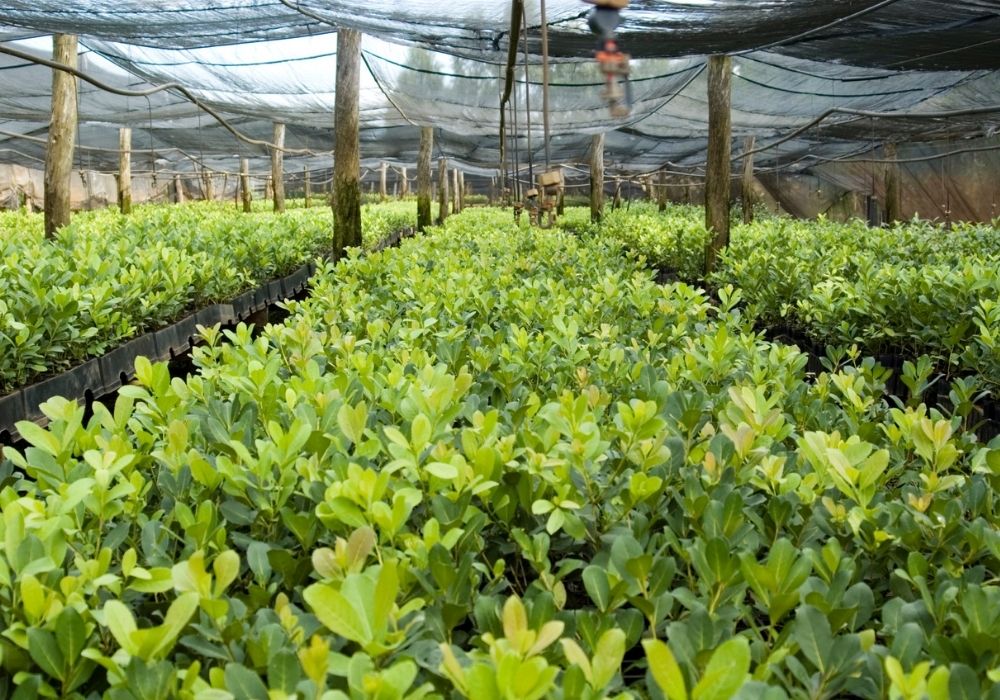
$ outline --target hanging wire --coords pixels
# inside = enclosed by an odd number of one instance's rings
[[[533,168],[532,132],[531,121],[530,91],[529,64],[529,60],[527,43],[527,20],[525,12],[524,5],[522,5],[522,28],[523,34],[522,38],[524,62],[525,96],[526,120],[526,136],[527,156],[529,176],[529,189],[533,188],[535,182]]]

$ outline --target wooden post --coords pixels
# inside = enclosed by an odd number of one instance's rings
[[[465,210],[466,185],[464,177],[464,171],[458,170],[459,186],[459,205],[462,210]]]
[[[361,52],[361,34],[356,30],[339,27],[337,34],[337,61],[335,95],[335,146],[333,179],[334,183],[334,218],[333,255],[338,258],[342,256],[346,248],[362,245],[359,122],[359,99]]]
[[[264,199],[272,199],[274,191],[273,184],[273,179],[271,175],[267,175],[265,182],[265,192]]]
[[[73,162],[73,150],[76,138],[77,110],[76,77],[71,74],[60,70],[52,70],[51,116],[45,162],[44,187],[44,228],[46,238],[52,238],[58,229],[68,224],[71,217],[71,178]],[[55,34],[53,38],[52,60],[76,69],[78,38],[73,35]]]
[[[203,169],[201,174],[202,184],[202,190],[203,200],[211,202],[215,199],[214,184],[214,176],[207,170]]]
[[[388,169],[388,162],[382,161],[380,167],[380,174],[379,189],[380,201],[386,201],[388,197],[388,187],[387,183]]]
[[[750,154],[743,157],[743,172],[741,192],[743,221],[744,224],[748,224],[753,223],[755,198],[753,187],[754,173],[754,158],[752,152],[755,147],[755,136],[748,136],[744,142],[744,153]]]
[[[604,153],[605,135],[601,133],[593,136],[591,144],[590,197],[591,218],[592,222],[600,222],[603,215],[604,183]]]
[[[439,197],[439,212],[438,223],[443,224],[448,216],[449,200],[449,189],[447,159],[442,157],[439,161],[438,193]]]
[[[125,127],[119,129],[119,171],[117,193],[117,202],[121,213],[126,215],[131,212],[132,204],[131,181],[131,128]]]
[[[252,210],[252,193],[250,188],[249,167],[249,163],[247,158],[241,158],[240,189],[242,193],[243,213],[250,213]]]
[[[399,173],[399,193],[400,199],[404,199],[409,195],[408,184],[408,176],[406,167],[401,167]]]
[[[461,197],[459,172],[458,168],[452,168],[452,212],[456,214],[461,211]]]
[[[275,122],[273,126],[273,143],[276,147],[271,150],[271,173],[273,208],[274,212],[283,212],[285,208],[285,196],[283,166],[283,151],[286,127],[283,123]]]
[[[422,233],[432,222],[431,212],[432,186],[431,160],[433,144],[433,129],[429,127],[422,127],[420,131],[420,137],[417,167],[417,230]]]
[[[900,176],[899,167],[896,162],[897,154],[897,146],[891,143],[884,146],[884,159],[888,161],[885,172],[885,223],[892,224],[902,221],[902,210]]]
[[[712,237],[707,247],[705,269],[706,275],[714,271],[719,253],[729,244],[730,222],[729,216],[731,185],[731,83],[732,61],[729,56],[714,55],[709,58],[708,93],[709,115],[708,152],[705,188],[706,212],[706,226]]]
[[[309,209],[311,202],[311,187],[310,172],[307,167],[303,167],[304,189],[304,206]]]
[[[173,177],[173,181],[175,197],[175,203],[180,204],[185,203],[185,195],[180,174],[175,173]]]
[[[622,201],[621,194],[622,183],[620,177],[615,177],[614,184],[614,190],[612,206],[612,210],[618,210],[621,206]]]

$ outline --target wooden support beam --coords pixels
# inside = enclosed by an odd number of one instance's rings
[[[439,159],[438,196],[439,194],[439,212],[438,223],[443,224],[448,216],[449,202],[449,189],[447,159],[443,157]]]
[[[458,168],[454,168],[452,171],[452,212],[456,214],[461,212],[462,208],[462,203],[460,177]]]
[[[464,177],[464,171],[458,170],[459,188],[459,208],[464,211],[465,207],[466,185]]]
[[[903,221],[902,210],[902,203],[899,165],[896,161],[897,157],[897,146],[891,143],[884,146],[884,159],[891,162],[886,163],[885,178],[885,223],[892,224]]]
[[[388,197],[388,162],[382,161],[380,167],[380,174],[379,189],[380,201],[386,201]]]
[[[283,162],[283,153],[280,149],[284,147],[286,127],[283,123],[275,122],[273,126],[273,138],[272,142],[276,147],[271,150],[271,173],[273,204],[273,211],[282,213],[285,209],[285,196]]]
[[[667,187],[667,174],[665,170],[661,170],[658,175],[657,193],[658,211],[662,213],[666,211],[668,198]]]
[[[348,247],[361,246],[362,241],[360,168],[359,115],[359,102],[361,51],[361,34],[356,30],[340,27],[337,33],[337,61],[335,95],[335,138],[333,179],[334,183],[334,220],[333,253],[336,258],[340,258]]]
[[[405,199],[409,193],[409,188],[407,168],[406,167],[402,167],[399,172],[399,195],[401,199]]]
[[[249,162],[247,158],[241,158],[240,190],[242,194],[243,213],[250,213],[252,210],[252,193],[250,185],[249,168]]]
[[[173,182],[175,203],[180,204],[185,203],[185,194],[182,180],[180,174],[175,173],[173,177]]]
[[[131,212],[132,204],[131,175],[131,128],[125,127],[119,129],[119,169],[117,185],[117,202],[120,212],[126,215]]]
[[[621,191],[622,189],[622,183],[620,177],[615,177],[614,182],[614,189],[612,205],[612,210],[617,210],[621,207],[622,199]]]
[[[304,204],[306,208],[309,208],[311,203],[311,177],[310,172],[307,167],[303,167],[304,189]]]
[[[590,198],[591,220],[599,223],[603,215],[604,187],[604,157],[605,135],[601,133],[593,136],[591,143],[590,174]]]
[[[433,145],[433,129],[429,127],[422,127],[420,131],[419,149],[417,167],[417,232],[422,232],[432,224],[431,208],[432,192],[432,181],[431,160]]]
[[[743,223],[748,224],[752,223],[754,218],[754,212],[755,196],[753,187],[754,177],[754,162],[753,155],[751,154],[743,157],[743,170],[741,192]],[[749,153],[755,149],[755,136],[747,136],[744,142],[744,153]]]
[[[214,177],[208,170],[202,170],[203,192],[203,199],[210,202],[215,200]]]
[[[729,245],[730,223],[731,163],[731,85],[732,61],[729,56],[714,55],[709,58],[708,92],[709,112],[708,151],[705,187],[706,213],[706,225],[711,237],[706,250],[705,273],[714,271],[719,253]]]
[[[73,162],[73,150],[76,138],[77,118],[77,103],[76,78],[72,74],[59,70],[52,70],[51,118],[49,128],[45,162],[44,187],[44,229],[46,238],[52,238],[58,229],[68,224],[71,217],[71,177]],[[75,35],[55,34],[53,38],[52,60],[76,69],[77,65],[78,40]]]

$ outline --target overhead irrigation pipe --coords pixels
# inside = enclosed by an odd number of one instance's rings
[[[883,0],[873,5],[851,14],[837,19],[824,25],[810,29],[796,35],[775,41],[765,45],[736,52],[731,55],[740,55],[756,51],[761,51],[798,42],[814,34],[840,25],[872,13],[893,4],[900,0]]]
[[[68,73],[104,91],[127,97],[146,97],[161,92],[174,90],[211,116],[237,139],[250,145],[259,146],[292,154],[303,155],[327,155],[333,151],[318,152],[307,149],[299,149],[280,147],[268,141],[253,138],[244,134],[234,127],[215,110],[202,102],[184,86],[175,82],[167,83],[144,90],[129,90],[108,85],[84,72],[61,63],[46,59],[0,44],[0,52],[26,61]]]
[[[830,108],[811,121],[794,130],[787,135],[764,146],[733,155],[730,161],[736,161],[746,157],[770,150],[792,140],[821,123],[831,116],[838,114],[876,119],[939,119],[995,113],[1000,112],[1000,104],[980,107],[932,112],[880,112],[861,110],[839,107]]]

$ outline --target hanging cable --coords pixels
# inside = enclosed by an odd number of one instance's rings
[[[551,168],[550,147],[550,123],[549,100],[549,57],[547,17],[545,0],[540,0],[540,11],[542,62],[542,86],[543,108],[543,134],[546,171]]]
[[[522,5],[523,34],[522,38],[524,62],[525,96],[526,118],[526,139],[528,170],[529,174],[528,189],[533,189],[535,181],[533,171],[533,159],[532,136],[530,94],[529,61],[527,42],[527,20],[523,4]]]

